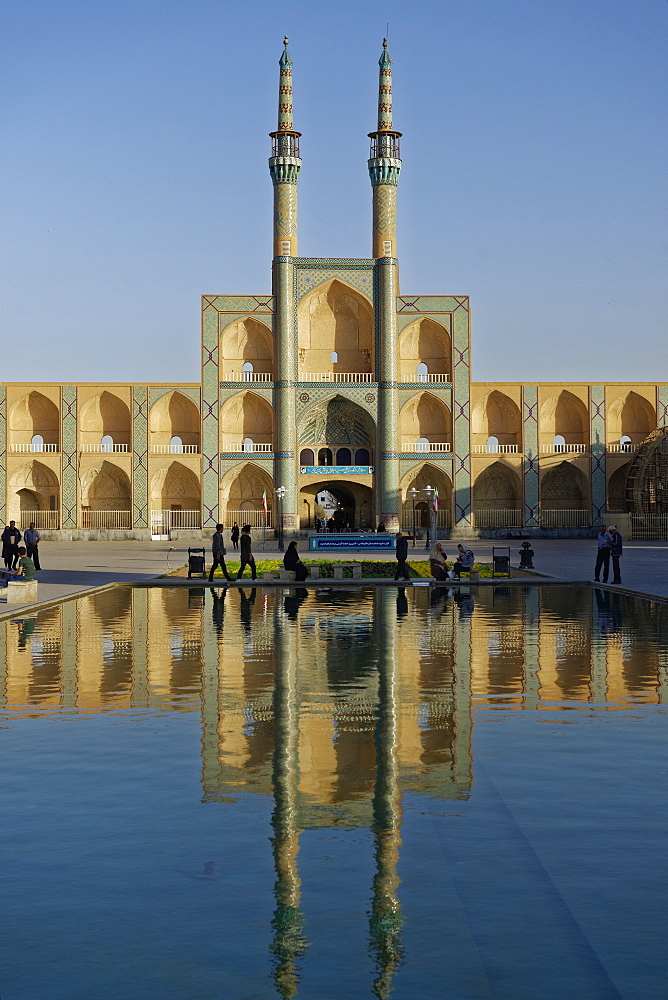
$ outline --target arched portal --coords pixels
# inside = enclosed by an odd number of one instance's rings
[[[151,483],[151,500],[152,520],[160,520],[163,524],[168,523],[170,528],[184,528],[197,527],[201,522],[201,498],[199,477],[179,461],[172,461],[169,466],[158,471],[153,477]]]
[[[11,475],[8,493],[8,520],[13,518],[22,529],[27,528],[31,520],[35,520],[38,528],[58,528],[59,484],[56,474],[49,468],[38,461],[31,461],[24,464]],[[37,512],[40,512],[41,517],[36,517]]]
[[[519,476],[512,469],[500,462],[496,461],[486,468],[477,476],[472,490],[473,509],[477,527],[504,527],[511,523],[521,525],[522,487]]]
[[[82,479],[81,490],[81,499],[82,507],[95,511],[129,511],[131,507],[131,490],[129,478],[122,469],[108,461],[104,461],[101,465],[89,470]]]
[[[373,527],[373,491],[369,486],[353,481],[334,479],[323,479],[303,486],[300,492],[300,522],[303,530],[316,530],[316,518],[319,522],[332,520],[336,531],[347,531],[368,530]]]
[[[488,452],[503,450],[518,450],[521,440],[521,417],[519,408],[511,397],[497,390],[493,390],[475,405],[472,410],[471,420],[472,442],[475,450]],[[496,439],[496,448],[489,448],[490,439]]]
[[[131,420],[129,408],[121,398],[105,390],[83,404],[80,414],[79,425],[80,442],[90,450],[99,445],[101,451],[114,451],[114,445],[124,445],[123,450],[128,450],[131,439]]]
[[[587,408],[582,400],[568,390],[563,390],[556,395],[547,398],[543,403],[540,409],[539,429],[542,441],[546,444],[553,444],[556,435],[563,436],[565,446],[577,444],[586,445],[589,440],[589,428]]]
[[[253,317],[245,317],[234,322],[224,329],[220,338],[221,361],[223,369],[223,377],[235,375],[246,381],[252,381],[252,374],[259,373],[270,375],[273,371],[273,336],[270,329]]]
[[[332,464],[334,455],[339,448],[347,448],[353,451],[364,449],[369,454],[373,446],[375,435],[375,425],[372,417],[364,408],[344,397],[337,395],[306,410],[302,417],[298,428],[300,449],[311,448],[316,456],[323,450],[331,453],[332,460],[321,464]]]
[[[373,371],[373,339],[374,321],[372,304],[362,295],[337,279],[332,280],[316,288],[302,299],[298,309],[298,330],[299,368],[306,373],[328,373],[332,372],[369,373]]]
[[[639,444],[656,428],[656,417],[654,407],[643,397],[634,391],[630,391],[612,403],[608,409],[607,426],[608,443],[612,444],[621,443],[623,438],[630,443]]]
[[[584,475],[574,464],[565,461],[546,472],[541,481],[541,511],[585,511],[588,506],[587,484]]]

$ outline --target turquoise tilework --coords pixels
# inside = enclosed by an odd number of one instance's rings
[[[524,385],[522,391],[523,448],[524,452],[523,473],[524,499],[524,525],[528,527],[535,527],[539,525],[539,450],[538,427],[538,390],[536,385]]]
[[[205,296],[203,302],[202,329],[202,400],[201,409],[202,431],[201,437],[202,463],[202,527],[215,526],[219,519],[219,330],[219,311]]]
[[[149,406],[147,386],[134,385],[133,390],[133,456],[132,461],[133,519],[133,527],[140,529],[149,527],[148,500],[148,418]]]
[[[7,461],[6,457],[7,447],[7,430],[6,415],[7,391],[5,384],[0,387],[0,524],[5,525],[6,513],[7,471]]]
[[[296,467],[296,446],[295,382],[297,371],[297,326],[295,280],[295,264],[288,259],[280,258],[275,262],[274,274],[276,293],[275,334],[276,368],[275,411],[275,439],[276,445],[274,482],[286,490],[281,503],[281,515],[283,527],[290,531],[298,525],[298,505]]]
[[[378,384],[378,419],[376,427],[376,459],[375,472],[376,518],[383,521],[388,528],[398,527],[400,511],[399,478],[397,365],[397,286],[398,278],[396,262],[393,258],[381,258],[376,264],[376,299],[375,304],[377,336],[376,351],[379,363],[377,370]]]
[[[668,385],[659,385],[657,388],[657,427],[668,427]]]
[[[373,301],[373,283],[374,261],[366,261],[359,263],[353,268],[347,261],[335,262],[333,267],[330,261],[320,262],[316,265],[298,260],[295,265],[296,289],[296,301],[298,302],[317,287],[334,278],[339,280],[355,289],[365,296],[369,301]]]
[[[417,296],[399,296],[397,300],[397,311],[400,316],[409,316],[413,319],[417,316],[433,313],[456,312],[463,310],[467,314],[469,310],[469,296],[431,296],[419,295]]]
[[[605,401],[605,387],[601,385],[591,385],[589,392],[591,467],[591,507],[592,525],[601,525],[606,508],[606,424]]]
[[[315,386],[308,386],[300,384],[296,396],[296,411],[298,425],[302,423],[306,412],[321,402],[340,396],[345,399],[351,400],[369,413],[375,422],[377,421],[377,401],[378,395],[377,388],[371,388],[368,384],[358,388],[352,388],[348,385],[335,388],[329,385],[324,389],[320,383]]]
[[[452,343],[454,378],[453,403],[453,442],[455,458],[454,467],[454,517],[453,524],[458,527],[471,526],[471,474],[470,451],[470,355],[469,346],[470,340],[468,298],[462,297],[461,301],[454,298]],[[435,297],[419,297],[420,308],[425,307],[425,311],[435,311],[437,301]],[[442,297],[441,301],[449,303],[452,309],[453,297]]]
[[[273,313],[275,307],[273,295],[243,295],[239,296],[227,295],[207,295],[202,297],[202,307],[204,312],[211,308],[219,312],[236,314],[238,318],[256,313]],[[226,319],[225,325],[233,320]]]
[[[77,408],[77,387],[73,385],[63,385],[61,393],[61,444],[62,466],[61,489],[61,528],[77,528],[77,487],[78,483],[77,468],[78,455]]]

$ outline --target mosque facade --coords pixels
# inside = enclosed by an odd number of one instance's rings
[[[292,108],[292,63],[286,40],[280,61],[279,112],[268,165],[274,192],[272,289],[264,295],[203,295],[201,384],[0,384],[0,519],[71,537],[142,537],[209,532],[217,522],[283,528],[288,535],[313,528],[323,493],[336,501],[338,526],[358,530],[426,526],[436,505],[439,530],[456,534],[523,528],[531,531],[588,529],[629,508],[633,465],[645,441],[668,424],[667,383],[471,383],[469,298],[464,295],[408,294],[400,289],[395,207],[401,168],[400,139],[392,115],[392,62],[385,42],[380,60],[377,127],[370,135],[369,173],[372,193],[372,241],[369,259],[302,258],[298,250],[298,183],[301,161]]]

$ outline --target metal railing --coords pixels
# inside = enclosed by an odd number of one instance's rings
[[[92,444],[81,444],[80,449],[81,453],[128,453],[130,450],[130,445],[126,443],[96,443]]]
[[[58,530],[60,521],[60,513],[56,510],[22,510],[18,516],[13,518],[18,521],[18,526],[22,532],[29,527],[30,523],[35,523],[37,530]],[[7,520],[12,519],[12,515],[9,515]]]
[[[607,445],[607,451],[611,453],[635,453],[640,445],[629,442],[624,443],[616,443]]]
[[[473,526],[480,529],[489,528],[519,528],[523,526],[523,513],[521,509],[484,508],[482,509],[473,509]]]
[[[301,382],[321,382],[344,383],[371,383],[375,381],[375,377],[373,373],[366,372],[358,373],[330,372],[313,372],[300,370],[298,374],[298,380]]]
[[[628,537],[633,540],[653,541],[658,540],[668,540],[668,514],[652,515],[646,515],[626,514],[629,521]],[[614,513],[608,513],[609,523],[616,524],[619,530],[623,531],[623,517]]]
[[[249,524],[252,529],[262,528],[266,524],[267,529],[272,528],[272,511],[270,508],[266,514],[260,509],[258,510],[227,510],[223,519],[226,530],[230,530],[235,520],[241,529],[245,524]]]
[[[437,513],[437,527],[440,529],[450,529],[452,525],[451,522],[451,510],[448,508],[441,507]],[[412,532],[413,526],[413,512],[411,507],[403,507],[401,514],[401,530]],[[431,513],[426,518],[427,524],[423,523],[425,519],[425,510],[416,509],[415,516],[416,530],[424,532],[429,531]]]
[[[541,445],[541,454],[585,454],[589,449],[589,445],[584,443],[570,444],[552,444]]]
[[[519,452],[518,445],[503,445],[489,446],[485,444],[477,444],[472,446],[472,454],[515,454]]]
[[[81,525],[82,529],[128,529],[132,528],[132,512],[129,510],[87,510],[83,509],[81,513]]]
[[[38,443],[30,442],[26,443],[10,444],[10,452],[17,453],[57,453],[60,449],[58,444],[52,443]]]
[[[450,384],[451,380],[451,375],[444,373],[433,373],[417,374],[413,371],[408,373],[402,373],[401,382],[421,384],[424,383],[439,383]]]
[[[151,446],[151,454],[199,454],[199,445],[186,445],[159,444]]]
[[[236,452],[251,453],[256,452],[269,453],[273,452],[273,444],[269,443],[255,443],[235,442],[231,444],[222,444],[222,452]]]
[[[450,443],[431,442],[411,442],[402,444],[402,453],[415,453],[432,452],[451,453],[451,448]]]
[[[591,510],[557,510],[541,509],[539,517],[540,528],[555,528],[586,527],[591,526]]]
[[[151,510],[151,530],[152,534],[167,534],[172,529],[201,529],[201,510]]]
[[[272,382],[274,378],[273,373],[237,371],[231,370],[229,371],[224,371],[221,377],[222,381],[244,382],[253,383],[263,383]]]

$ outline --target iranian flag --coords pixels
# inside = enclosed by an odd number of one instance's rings
[[[263,490],[262,501],[262,508],[265,515],[266,515],[268,511],[267,502],[266,489],[264,492]]]
[[[432,510],[434,513],[438,513],[440,504],[439,503],[439,498],[438,491],[439,490],[435,489],[432,501]]]

